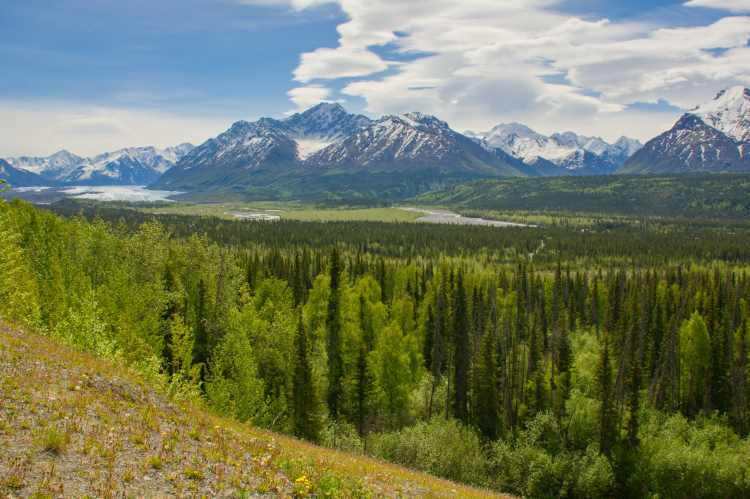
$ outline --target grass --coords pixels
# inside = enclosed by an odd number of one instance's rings
[[[141,209],[140,211],[155,213],[216,216],[227,219],[233,219],[235,214],[244,213],[266,213],[280,216],[285,219],[324,221],[369,221],[392,222],[412,222],[422,214],[391,208],[334,209],[315,209],[298,202],[283,203],[279,202],[254,202],[250,203],[226,203],[204,204],[178,203],[173,206],[155,209]]]
[[[51,452],[55,454],[60,455],[64,453],[70,438],[68,434],[58,428],[54,423],[45,430],[43,438],[43,447],[46,452]]]
[[[502,496],[445,481],[383,462],[328,449],[221,418],[189,404],[169,401],[142,376],[120,364],[108,362],[66,347],[32,331],[0,322],[0,454],[0,497],[29,498],[54,497],[265,497],[334,498],[449,497],[486,498]],[[21,422],[47,420],[46,427]]]

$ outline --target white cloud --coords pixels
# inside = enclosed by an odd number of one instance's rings
[[[693,7],[703,7],[726,10],[735,13],[750,13],[750,3],[746,0],[690,0],[683,5]]]
[[[128,147],[154,146],[162,148],[188,142],[197,145],[225,131],[231,124],[232,119],[219,117],[190,118],[144,110],[128,110],[113,108],[99,108],[71,103],[51,102],[33,104],[13,101],[0,101],[0,157],[35,156],[47,156],[65,148],[79,156],[89,156]]]
[[[484,130],[500,122],[520,121],[544,133],[569,130],[598,135],[613,141],[623,132],[645,141],[660,131],[665,122],[673,122],[681,112],[674,110],[651,112],[626,110],[629,103],[665,101],[686,109],[712,98],[720,88],[740,84],[750,85],[750,17],[728,17],[708,26],[664,30],[637,23],[612,23],[605,19],[589,21],[546,10],[553,1],[436,0],[337,0],[350,19],[338,27],[340,47],[303,54],[294,79],[304,82],[345,77],[359,77],[345,86],[341,93],[366,100],[368,112],[375,116],[417,110],[437,115],[457,129]],[[366,49],[372,46],[390,44],[398,55],[427,54],[399,65],[395,74],[376,75],[388,62]],[[318,2],[314,0],[296,0],[295,7],[300,9]],[[359,61],[352,54],[369,54]],[[717,55],[716,48],[726,49]]]
[[[325,48],[320,48],[311,53],[305,53],[301,55],[301,64],[294,72],[295,76],[294,80],[306,83],[315,79],[332,79],[336,78],[364,76],[387,69],[388,65],[377,55],[370,51],[359,49],[352,49],[340,47],[335,49]]]
[[[291,114],[295,112],[305,110],[322,102],[331,102],[327,99],[331,93],[331,90],[321,85],[314,84],[303,87],[298,87],[291,90],[287,93],[292,101],[297,105],[297,110],[290,111],[285,114]]]

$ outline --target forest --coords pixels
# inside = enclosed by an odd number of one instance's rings
[[[576,214],[637,217],[657,217],[695,219],[747,220],[750,213],[750,199],[747,195],[750,184],[750,173],[705,174],[600,175],[596,176],[570,176],[539,178],[517,178],[481,180],[466,184],[459,184],[421,194],[409,201],[429,205],[447,205],[465,215],[504,219],[516,212],[531,212],[570,216]]]
[[[173,398],[185,398],[240,421],[349,452],[373,456],[444,478],[529,498],[564,497],[730,498],[750,496],[750,354],[748,314],[750,231],[740,223],[733,225],[628,220],[626,224],[596,223],[583,230],[560,219],[555,225],[505,228],[398,223],[336,222],[250,222],[191,216],[152,216],[118,205],[64,202],[42,209],[18,200],[0,202],[0,316],[25,323],[73,346],[141,368],[167,373]]]

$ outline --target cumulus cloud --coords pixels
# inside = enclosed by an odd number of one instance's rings
[[[750,4],[745,0],[691,0],[683,4],[690,7],[703,7],[726,10],[735,13],[750,13]]]
[[[584,20],[547,9],[552,1],[438,0],[336,0],[350,19],[337,28],[340,36],[338,49],[321,49],[302,55],[294,79],[306,83],[345,77],[356,79],[347,83],[340,93],[367,101],[366,110],[375,116],[417,110],[437,115],[458,129],[484,130],[500,122],[520,121],[545,133],[568,130],[599,135],[614,140],[621,133],[635,133],[637,138],[648,139],[681,114],[675,109],[639,116],[627,106],[639,102],[657,103],[660,99],[682,108],[690,108],[710,98],[723,87],[740,84],[750,85],[750,17],[728,17],[708,26],[665,29],[637,23],[613,23],[606,19]],[[406,59],[392,72],[376,75],[390,64],[368,48],[387,45],[396,59]],[[647,125],[617,127],[618,118],[624,123],[651,120]],[[320,0],[294,0],[295,8],[304,8]],[[713,0],[713,4],[729,4],[731,0]],[[353,54],[368,54],[359,59]]]

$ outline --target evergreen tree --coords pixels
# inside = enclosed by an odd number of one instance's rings
[[[207,299],[207,285],[202,277],[198,283],[197,292],[197,296],[195,308],[195,333],[194,350],[195,364],[207,366],[210,355],[210,342],[207,319],[208,308]]]
[[[625,440],[629,447],[633,449],[637,447],[639,443],[638,434],[639,400],[639,395],[641,375],[640,361],[636,358],[631,370],[630,390],[629,403],[628,401],[629,416],[626,427],[627,432]]]
[[[315,382],[311,358],[311,343],[303,319],[303,315],[300,307],[298,325],[295,340],[295,354],[293,382],[293,420],[294,436],[313,442],[319,441],[322,426],[321,409],[321,403],[317,390],[317,383]]]
[[[355,390],[355,400],[354,415],[358,432],[361,438],[365,434],[366,422],[370,407],[370,401],[373,391],[374,381],[368,363],[368,349],[364,341],[361,340],[357,359],[354,392]]]
[[[329,373],[328,378],[328,408],[333,418],[338,420],[340,407],[340,398],[343,392],[342,382],[343,374],[343,364],[340,334],[341,330],[340,291],[341,268],[338,249],[334,245],[330,259],[330,291],[327,310],[326,325],[328,335],[327,344]]]
[[[482,434],[491,441],[496,440],[499,421],[499,399],[497,389],[497,355],[495,350],[492,329],[488,327],[481,338],[479,355],[475,377],[475,394],[476,406],[474,410],[476,423]]]
[[[387,296],[387,292],[386,271],[385,264],[382,256],[379,261],[378,284],[380,285],[381,293],[381,303],[388,304]]]
[[[445,348],[445,341],[443,335],[445,321],[444,316],[444,304],[446,299],[445,286],[445,282],[441,281],[438,292],[436,294],[435,310],[436,310],[432,334],[432,349],[430,355],[431,363],[430,368],[430,372],[432,376],[432,382],[429,406],[428,411],[428,419],[431,418],[433,407],[433,401],[438,379],[442,375],[443,357]],[[429,329],[427,334],[430,334]]]
[[[468,302],[464,284],[463,268],[459,268],[456,279],[455,300],[455,314],[453,318],[453,335],[455,342],[455,381],[454,414],[460,420],[466,422],[468,418],[469,372],[471,353],[471,341],[470,336],[471,325],[469,318]]]
[[[609,335],[605,331],[603,347],[601,347],[599,360],[594,373],[595,383],[600,405],[597,416],[599,429],[599,453],[609,456],[613,447],[617,440],[616,417],[616,409],[612,400],[613,379],[612,378],[612,369],[609,344]]]
[[[735,341],[735,347],[737,354],[734,378],[734,412],[736,424],[739,430],[740,436],[744,438],[747,434],[747,402],[748,404],[747,389],[748,359],[747,335],[748,333],[748,320],[744,317],[737,331]]]
[[[293,293],[295,306],[297,307],[301,305],[303,301],[303,291],[302,272],[300,260],[299,256],[299,252],[295,252],[294,272],[293,285]]]

